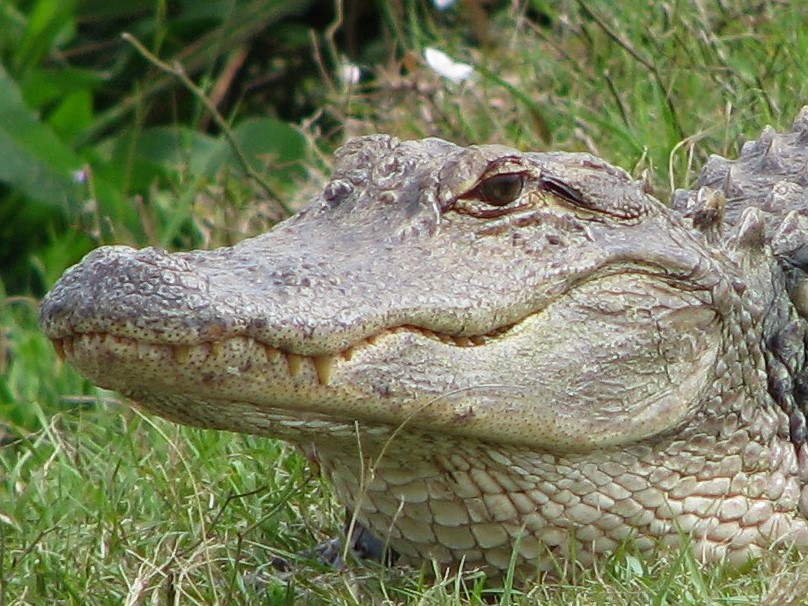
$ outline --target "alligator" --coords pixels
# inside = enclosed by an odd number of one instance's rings
[[[354,138],[337,151],[333,175],[311,204],[267,233],[211,251],[169,252],[156,248],[100,247],[66,272],[42,302],[40,324],[58,352],[92,382],[121,393],[146,410],[181,424],[275,437],[298,446],[319,465],[356,524],[408,563],[435,562],[446,570],[481,569],[493,577],[511,570],[524,579],[569,565],[587,566],[626,543],[643,555],[686,543],[700,561],[742,563],[778,545],[808,552],[808,372],[805,365],[808,324],[808,113],[805,107],[788,134],[767,127],[758,139],[745,143],[736,161],[712,155],[693,189],[676,191],[669,206],[657,200],[642,181],[588,153],[524,153],[499,145],[460,146],[435,138],[404,142],[384,134]]]

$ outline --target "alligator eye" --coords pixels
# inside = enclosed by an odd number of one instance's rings
[[[473,191],[469,197],[474,197],[494,206],[504,206],[515,200],[521,194],[524,184],[524,175],[517,173],[512,173],[508,174],[499,174],[486,179],[479,184]]]

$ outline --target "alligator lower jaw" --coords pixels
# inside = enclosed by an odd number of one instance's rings
[[[367,338],[337,353],[321,355],[303,355],[279,349],[250,336],[237,336],[218,341],[208,341],[195,344],[178,344],[145,342],[128,337],[99,332],[81,333],[51,340],[61,360],[67,360],[85,372],[96,363],[103,365],[106,372],[113,371],[112,362],[130,360],[152,361],[160,360],[175,368],[187,367],[196,374],[197,381],[210,381],[223,370],[229,374],[239,374],[248,370],[254,365],[271,367],[291,380],[310,385],[329,386],[335,367],[339,364],[349,362],[357,351],[373,346],[388,335],[411,333],[454,347],[474,347],[484,345],[508,332],[515,325],[509,325],[478,336],[452,336],[413,326],[394,327]],[[99,382],[103,383],[103,377],[99,377]]]
[[[57,353],[97,385],[120,392],[136,401],[144,409],[183,424],[289,438],[290,434],[277,424],[294,420],[339,426],[359,422],[364,426],[397,427],[419,412],[424,400],[433,401],[435,394],[391,394],[387,384],[356,381],[362,370],[375,365],[372,359],[387,347],[469,349],[499,341],[511,327],[502,328],[483,336],[454,337],[415,327],[403,326],[386,330],[335,354],[308,356],[278,349],[251,337],[239,336],[212,342],[185,344],[150,343],[109,333],[79,333],[52,340]],[[437,415],[442,417],[456,414],[447,406]]]
[[[353,347],[335,355],[303,356],[275,348],[249,337],[234,337],[221,341],[204,342],[197,344],[166,344],[142,342],[128,337],[116,336],[109,333],[80,333],[72,336],[52,340],[59,357],[65,359],[85,372],[92,372],[92,366],[102,366],[114,374],[119,370],[112,363],[126,360],[148,362],[160,361],[174,369],[187,368],[190,372],[197,371],[197,380],[201,383],[212,381],[222,371],[232,374],[239,374],[248,370],[256,364],[284,369],[290,379],[298,379],[324,386],[329,386],[336,359],[350,360],[353,352]],[[124,389],[116,385],[115,389]],[[98,380],[103,384],[103,377]]]

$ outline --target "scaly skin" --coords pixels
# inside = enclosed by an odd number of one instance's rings
[[[522,153],[498,146],[460,147],[435,139],[403,143],[383,135],[354,139],[338,152],[334,177],[308,207],[266,234],[212,252],[176,253],[108,246],[95,251],[66,273],[43,302],[40,323],[59,351],[91,381],[126,394],[145,409],[182,424],[273,436],[294,443],[316,458],[357,520],[409,561],[435,560],[449,567],[482,567],[496,577],[513,561],[524,578],[574,559],[586,564],[630,538],[643,553],[690,536],[701,560],[742,562],[777,543],[808,550],[805,405],[806,213],[808,113],[802,112],[791,135],[766,132],[734,162],[712,158],[696,192],[678,192],[672,210],[649,195],[623,171],[586,154]]]

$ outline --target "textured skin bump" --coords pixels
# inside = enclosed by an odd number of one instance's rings
[[[734,160],[711,157],[694,191],[677,192],[673,208],[664,207],[623,171],[587,154],[523,153],[499,146],[460,147],[437,139],[404,142],[382,135],[351,140],[337,154],[333,177],[309,206],[268,233],[224,249],[183,253],[102,247],[65,274],[42,303],[41,325],[62,355],[96,384],[121,391],[147,410],[182,424],[273,436],[296,444],[316,459],[356,521],[409,563],[433,560],[450,569],[478,567],[497,577],[514,561],[523,578],[578,562],[587,565],[628,541],[647,555],[689,536],[700,560],[741,563],[777,545],[808,551],[808,377],[806,362],[808,291],[807,205],[808,115],[803,111],[789,134],[767,129]]]

